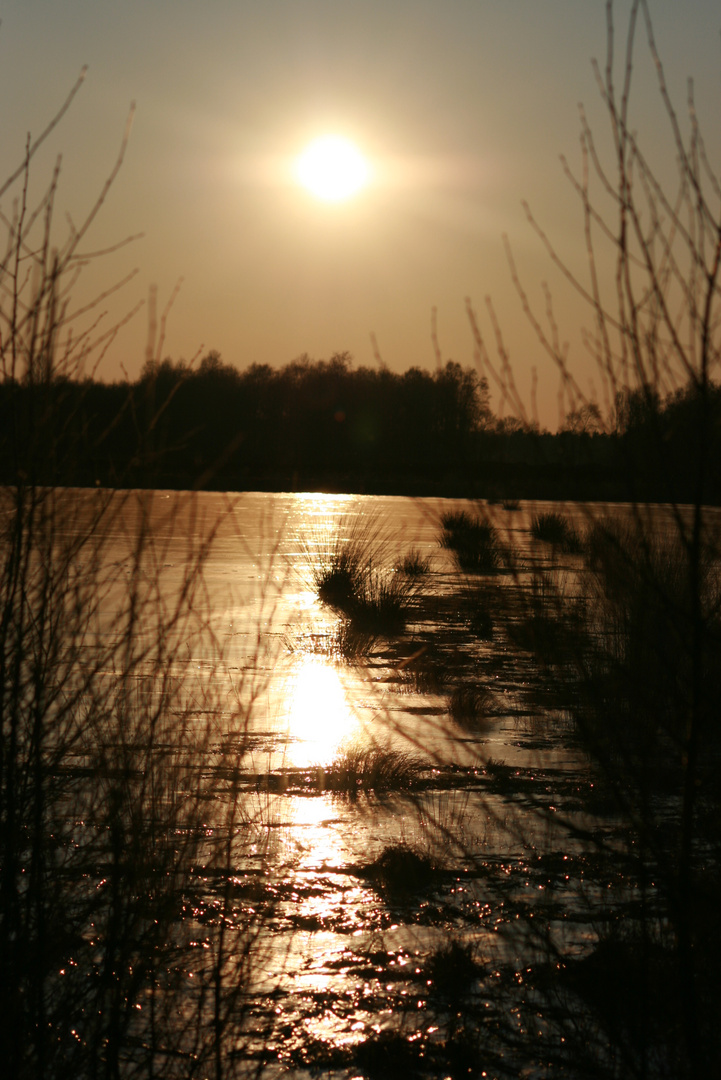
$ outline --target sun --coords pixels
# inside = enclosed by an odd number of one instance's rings
[[[328,135],[317,138],[309,144],[296,161],[295,174],[299,183],[318,199],[331,202],[339,202],[347,199],[358,193],[368,182],[370,170],[367,162],[356,146],[348,139],[335,135]]]

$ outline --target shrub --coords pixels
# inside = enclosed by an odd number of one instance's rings
[[[68,100],[3,189],[19,186],[17,214],[0,218],[7,235],[0,260],[0,364],[8,422],[0,427],[0,444],[14,481],[0,492],[0,1041],[3,1075],[28,1078],[154,1075],[170,1061],[191,1061],[206,1076],[212,1059],[224,1060],[227,1041],[239,1046],[243,991],[250,966],[249,921],[230,926],[227,887],[216,893],[218,920],[200,927],[207,900],[200,883],[203,871],[231,864],[224,838],[237,835],[238,803],[216,800],[215,775],[200,768],[213,742],[215,654],[205,654],[210,679],[195,681],[191,708],[180,675],[201,634],[208,646],[203,569],[214,528],[201,535],[195,495],[184,493],[158,501],[152,492],[114,492],[63,488],[83,451],[83,366],[90,369],[116,330],[100,334],[69,317],[71,291],[83,266],[96,258],[77,254],[110,184],[82,222],[71,224],[66,242],[55,247],[53,220],[57,172],[36,209],[26,205],[33,156],[70,104]],[[167,586],[168,547],[180,542],[180,581]],[[68,410],[62,389],[73,380],[81,390]],[[208,805],[215,805],[213,839],[208,836]],[[199,961],[196,933],[208,947]],[[188,972],[194,974],[196,993],[188,993]]]

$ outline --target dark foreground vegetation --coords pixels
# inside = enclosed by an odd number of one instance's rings
[[[707,503],[718,500],[718,312],[721,245],[718,180],[709,171],[694,115],[686,142],[658,71],[680,175],[680,202],[663,194],[626,123],[627,93],[617,102],[611,59],[600,81],[616,152],[608,181],[585,126],[582,145],[617,214],[602,234],[618,264],[611,308],[590,285],[599,369],[618,408],[613,434],[574,432],[548,436],[492,421],[482,380],[452,365],[433,375],[352,372],[346,360],[238,374],[210,358],[193,374],[154,359],[136,387],[104,387],[78,378],[94,338],[65,334],[63,286],[75,278],[82,240],[102,201],[59,249],[51,243],[54,184],[33,213],[23,202],[36,142],[13,178],[21,191],[0,264],[3,490],[0,494],[0,1044],[3,1075],[14,1078],[244,1077],[278,1072],[366,1076],[704,1080],[721,1072],[718,898],[721,893],[721,541]],[[335,477],[361,477],[371,490],[389,470],[445,485],[466,476],[506,491],[509,514],[534,483],[566,485],[584,447],[582,482],[619,483],[617,453],[625,461],[626,517],[596,516],[574,529],[559,511],[530,521],[520,555],[478,503],[438,521],[438,551],[451,565],[441,589],[432,589],[433,570],[417,551],[395,560],[375,528],[339,538],[310,568],[318,598],[338,614],[344,660],[369,664],[380,644],[397,683],[444,700],[436,714],[464,755],[449,763],[419,744],[413,754],[382,746],[347,746],[329,767],[256,772],[250,718],[259,690],[255,665],[230,667],[216,637],[203,572],[217,525],[203,522],[198,498],[168,499],[160,513],[153,492],[110,491],[128,485],[241,486],[296,476],[301,487],[332,451]],[[345,866],[322,864],[322,887],[299,880],[272,813],[273,799],[327,797],[359,814],[383,797],[401,822],[418,820],[425,848],[397,834]],[[348,944],[313,989],[300,995],[285,975],[300,940],[309,954],[330,924],[300,902],[334,890],[344,898],[331,926]],[[540,753],[532,770],[491,756],[479,735],[507,711],[509,697],[524,703],[525,737]],[[341,1020],[356,1008],[365,1018],[351,1039],[316,1035],[305,1019]],[[401,928],[429,934],[414,952],[383,937]],[[568,778],[553,754],[578,750],[584,771]],[[362,944],[347,913],[346,891],[367,922]],[[663,519],[634,499],[671,500]],[[579,184],[590,237],[599,217]],[[572,420],[578,429],[597,415],[580,404]],[[631,4],[630,41],[647,9]],[[182,565],[180,586],[166,587],[168,566]],[[55,485],[97,485],[72,497]],[[537,473],[530,446],[549,449]],[[425,410],[424,445],[416,432],[416,410]],[[398,412],[382,422],[386,394]]]
[[[704,532],[698,563],[688,561],[694,518],[687,514],[668,536],[668,518],[640,515],[588,519],[580,532],[563,516],[531,521],[528,533],[550,549],[545,558],[531,560],[506,545],[502,560],[468,557],[470,540],[481,553],[498,540],[485,507],[474,517],[462,510],[439,521],[439,544],[457,554],[461,571],[452,596],[439,614],[439,597],[420,586],[413,596],[413,631],[391,624],[376,627],[398,659],[402,676],[418,688],[445,696],[448,716],[467,739],[493,727],[511,687],[523,686],[522,708],[538,719],[531,736],[542,747],[576,747],[587,758],[589,771],[580,779],[556,770],[541,752],[533,768],[516,767],[483,755],[452,778],[429,778],[420,759],[398,768],[392,755],[384,771],[390,788],[417,794],[449,783],[482,793],[471,805],[499,819],[494,796],[505,806],[509,854],[490,853],[459,821],[434,821],[463,870],[449,873],[449,862],[413,849],[389,847],[364,871],[393,905],[394,917],[411,924],[433,909],[452,928],[450,945],[430,955],[418,975],[436,1010],[442,1000],[449,1012],[438,1024],[437,1040],[386,1034],[354,1055],[338,1049],[330,1060],[338,1067],[359,1061],[369,1077],[384,1076],[391,1063],[420,1078],[443,1068],[452,1076],[515,1076],[521,1062],[535,1061],[539,1074],[557,1077],[704,1076],[721,1068],[718,900],[721,890],[721,726],[721,536],[712,528]],[[315,582],[320,596],[342,562],[345,586],[340,607],[351,626],[356,610],[346,599],[380,559],[370,528],[362,543],[340,525],[340,541]],[[469,901],[461,916],[448,892],[475,895],[474,881],[489,912],[505,910],[510,957],[483,935],[488,926]],[[361,792],[375,773],[381,786],[383,754],[352,755],[353,772],[345,768],[347,791]],[[594,944],[581,950],[572,945],[574,923],[588,925]],[[409,975],[413,1008],[427,1006]],[[374,643],[367,640],[349,656],[370,655]],[[510,851],[528,852],[517,861]]]

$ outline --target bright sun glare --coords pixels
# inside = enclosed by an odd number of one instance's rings
[[[351,141],[337,135],[328,135],[316,139],[306,147],[296,162],[296,176],[301,185],[317,198],[327,201],[342,201],[358,193],[368,180],[370,171],[368,164],[358,149]]]
[[[295,742],[292,755],[295,764],[304,767],[311,764],[328,765],[342,742],[353,733],[357,725],[356,720],[348,704],[343,686],[336,668],[315,657],[306,657],[295,673],[291,686],[291,702],[289,720],[290,733]]]

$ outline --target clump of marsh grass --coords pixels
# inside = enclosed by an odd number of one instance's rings
[[[476,517],[464,511],[454,511],[442,515],[441,520],[442,531],[439,544],[452,552],[459,568],[465,572],[477,574],[488,574],[498,572],[504,565],[503,551],[495,528],[490,521]]]
[[[403,631],[415,589],[414,581],[399,574],[390,574],[372,571],[366,578],[362,588],[348,609],[351,621],[358,630],[385,636],[391,636]]]
[[[374,520],[342,518],[329,548],[319,557],[307,547],[306,553],[312,584],[320,600],[346,614],[364,593],[374,568],[383,564],[388,549],[388,539]]]
[[[487,719],[489,706],[492,700],[492,692],[484,685],[463,683],[452,690],[449,700],[449,712],[454,721],[463,727],[476,730],[484,724]]]
[[[405,898],[430,887],[434,882],[436,875],[436,869],[431,858],[405,842],[388,845],[375,860],[363,868],[362,876],[367,877],[385,897],[392,900]]]
[[[379,636],[392,636],[403,631],[412,598],[417,590],[417,579],[423,574],[421,556],[412,557],[409,564],[413,571],[396,572],[382,569],[389,541],[377,525],[371,521],[347,526],[342,522],[329,552],[319,561],[311,561],[311,577],[319,599],[346,616],[350,622],[349,633],[367,641]]]
[[[325,603],[342,611],[346,611],[356,598],[364,580],[365,568],[356,551],[350,549],[333,552],[329,563],[317,569],[314,578],[314,582],[318,597]]]
[[[374,1034],[356,1046],[354,1056],[357,1063],[356,1070],[362,1070],[361,1074],[371,1080],[387,1080],[394,1077],[406,1077],[418,1080],[425,1072],[425,1063],[421,1057],[421,1050],[416,1041],[411,1041],[405,1033],[391,1030],[383,1030],[378,1034]]]
[[[445,866],[460,859],[460,866],[465,866],[468,852],[473,849],[480,849],[484,844],[484,840],[478,833],[477,828],[480,823],[476,813],[476,804],[468,789],[461,794],[458,789],[448,788],[444,790],[431,790],[425,794],[422,805],[423,820],[430,826],[427,836],[430,842],[430,849],[436,862]]]
[[[430,558],[422,555],[417,549],[412,549],[403,558],[399,567],[400,572],[407,577],[415,579],[427,575],[430,569]]]
[[[352,745],[342,750],[330,765],[323,772],[323,785],[328,790],[353,797],[368,792],[380,793],[408,791],[416,785],[423,764],[417,757],[401,751],[373,746]]]
[[[379,636],[374,630],[360,625],[351,618],[341,618],[330,639],[330,653],[347,662],[359,661],[370,654]]]
[[[531,534],[536,539],[555,546],[570,554],[580,554],[583,550],[583,543],[582,538],[566,517],[556,512],[548,512],[533,516],[531,527]]]
[[[484,587],[479,588],[471,585],[464,590],[461,599],[461,612],[472,634],[481,641],[492,641],[494,632],[494,620],[492,612],[491,596],[489,591]]]
[[[501,759],[496,759],[489,757],[485,763],[485,769],[488,775],[495,779],[504,780],[508,779],[514,771],[512,766],[507,765],[505,761]]]
[[[453,938],[449,943],[440,947],[431,954],[427,964],[427,973],[432,993],[435,997],[452,1005],[457,1005],[467,996],[482,970],[476,961],[474,947],[468,943],[463,943]]]
[[[449,511],[441,515],[441,525],[445,534],[450,538],[463,535],[471,532],[481,523],[480,519],[475,517],[466,511]],[[450,547],[450,543],[442,545]]]

